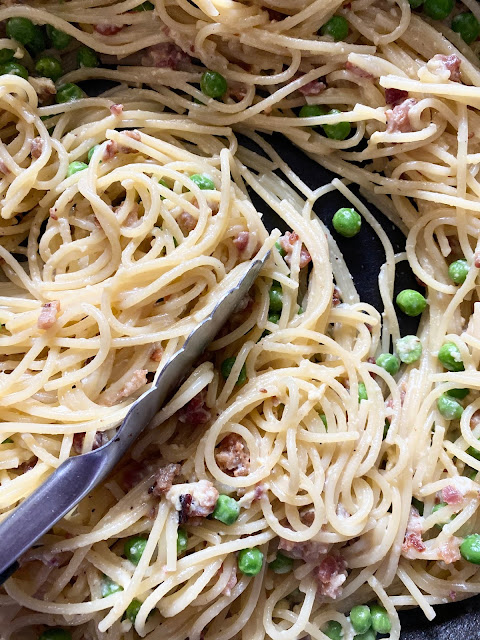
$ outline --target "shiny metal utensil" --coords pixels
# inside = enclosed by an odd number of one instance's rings
[[[190,368],[210,343],[251,287],[268,257],[268,252],[264,258],[253,260],[237,284],[227,292],[211,313],[189,336],[182,347],[168,362],[152,387],[134,402],[113,439],[103,446],[91,452],[67,459],[59,468],[0,525],[0,538],[3,542],[0,548],[0,585],[18,568],[17,559],[57,522],[72,509],[108,475],[162,406],[168,397],[186,375]]]

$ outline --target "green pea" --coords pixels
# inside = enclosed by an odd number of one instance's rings
[[[462,360],[460,352],[458,348],[455,343],[451,342],[447,342],[443,344],[438,353],[438,358],[445,369],[455,372],[464,371],[465,368]]]
[[[73,83],[67,83],[59,88],[56,95],[56,102],[60,104],[66,103],[77,100],[82,99],[85,95],[81,88],[77,85]]]
[[[408,335],[401,338],[396,341],[396,351],[400,360],[404,363],[410,364],[419,360],[422,354],[422,344],[419,338],[414,335]]]
[[[22,65],[16,62],[9,62],[0,66],[0,75],[9,74],[15,75],[21,77],[27,81],[29,74],[27,69]]]
[[[447,503],[443,502],[436,504],[432,509],[432,513],[434,513],[447,506]],[[447,524],[453,520],[456,514],[452,514],[448,520],[444,522],[440,523],[439,522],[436,526],[440,527],[438,528],[443,528],[444,525]]]
[[[451,263],[448,269],[449,276],[455,284],[463,284],[467,276],[469,271],[469,267],[468,263],[465,259],[461,259]]]
[[[385,608],[377,604],[373,604],[370,608],[372,620],[372,629],[377,633],[386,634],[391,631],[391,622],[388,614]]]
[[[423,295],[418,292],[418,291],[410,289],[403,290],[397,295],[396,302],[402,312],[412,317],[420,315],[424,310],[426,308],[427,302]]]
[[[46,630],[39,636],[38,640],[71,640],[72,637],[70,632],[59,627],[54,627],[56,628],[51,628]]]
[[[224,360],[221,365],[221,372],[224,379],[228,378],[235,363],[236,357],[231,357]],[[236,384],[240,386],[244,384],[247,378],[246,373],[246,368],[243,364],[238,378]]]
[[[478,460],[480,460],[480,450],[471,446],[467,448],[466,453],[467,453]]]
[[[308,104],[302,106],[299,113],[299,117],[305,118],[306,117],[316,117],[324,115],[328,112],[323,106],[313,104],[308,106]]]
[[[281,245],[280,242],[276,241],[275,246],[279,253],[281,257],[284,257],[286,254],[286,252]]]
[[[277,285],[273,285],[269,291],[269,301],[270,299],[269,307],[270,311],[277,312],[281,312],[283,305],[283,296],[281,286]]]
[[[89,150],[87,155],[88,163],[90,162],[93,156],[93,155],[98,148],[100,148],[100,145],[97,144]]]
[[[417,9],[418,8],[423,4],[424,0],[409,0],[410,7],[413,9]]]
[[[147,540],[143,537],[139,536],[135,536],[126,540],[124,544],[124,553],[128,560],[130,560],[133,564],[138,565],[142,556],[144,551],[147,544]]]
[[[62,50],[66,48],[70,43],[72,39],[71,36],[59,30],[51,25],[46,25],[47,34],[53,47],[58,50]]]
[[[135,597],[128,606],[125,612],[125,617],[127,618],[134,624],[136,618],[141,607],[143,603],[138,600]]]
[[[183,553],[187,548],[188,544],[188,534],[186,530],[182,528],[179,528],[177,532],[177,555],[179,555]]]
[[[412,501],[411,502],[412,506],[416,508],[420,515],[423,515],[424,511],[424,503],[414,497],[412,497]]]
[[[480,534],[475,533],[467,536],[464,540],[460,546],[460,552],[463,558],[469,562],[475,564],[480,564]]]
[[[226,79],[219,72],[208,70],[202,74],[200,82],[200,88],[205,95],[211,98],[220,98],[224,96],[228,87]]]
[[[338,621],[331,620],[322,628],[322,632],[331,640],[342,640],[343,636],[343,631],[342,626]]]
[[[333,15],[321,28],[320,31],[321,35],[326,36],[331,36],[334,41],[339,41],[344,40],[348,36],[349,30],[349,26],[347,20],[342,16]]]
[[[26,45],[27,48],[34,57],[46,49],[46,40],[43,28],[38,25],[34,25],[34,32],[32,40]]]
[[[364,633],[355,635],[353,640],[375,640],[376,638],[376,633],[371,629],[370,629]]]
[[[11,438],[7,438],[1,443],[4,444],[13,444],[14,442]]]
[[[435,20],[443,20],[448,17],[454,8],[455,0],[425,0],[424,2],[423,9],[426,15],[431,18]]]
[[[355,632],[363,634],[371,627],[371,619],[370,608],[365,605],[357,605],[352,608],[350,612],[350,621]]]
[[[39,75],[45,77],[50,78],[55,81],[62,75],[63,71],[60,61],[52,56],[41,56],[37,61],[35,65],[35,69]]]
[[[205,174],[195,174],[190,177],[190,181],[191,180],[202,190],[215,190],[215,184],[213,180],[209,176]]]
[[[463,399],[469,394],[470,390],[470,389],[466,388],[468,389],[462,388],[464,389],[451,389],[445,393],[449,396],[458,399]]]
[[[467,44],[470,44],[476,40],[480,33],[480,25],[476,17],[470,12],[464,12],[456,15],[453,19],[451,24],[452,30],[458,33]]]
[[[325,133],[328,138],[336,140],[343,140],[347,138],[351,131],[351,124],[348,122],[341,122],[334,124],[326,124],[322,125]],[[341,111],[337,109],[332,109],[327,113],[330,115],[341,113]]]
[[[366,400],[369,398],[368,397],[365,384],[361,381],[358,385],[358,394],[359,402],[362,400]]]
[[[88,166],[86,163],[79,161],[75,161],[71,163],[70,163],[68,167],[67,173],[67,177],[69,177],[81,171],[85,170]]]
[[[450,397],[443,393],[437,400],[437,405],[438,409],[442,416],[449,420],[456,420],[460,419],[464,409],[460,403],[456,400]]]
[[[8,20],[6,26],[6,32],[8,37],[26,46],[35,39],[35,26],[31,20],[23,17],[13,17]]]
[[[352,208],[343,207],[337,210],[333,217],[332,222],[334,229],[341,235],[348,238],[353,237],[358,234],[361,228],[362,219],[358,212]]]
[[[278,323],[280,319],[280,314],[276,313],[270,313],[268,316],[268,321],[273,323],[278,324]]]
[[[274,573],[279,574],[284,574],[288,573],[292,570],[293,566],[293,559],[284,555],[280,552],[277,552],[276,558],[271,562],[269,563],[269,567]]]
[[[376,364],[387,371],[391,375],[395,375],[398,371],[400,367],[400,361],[394,354],[384,353],[379,355],[376,359]]]
[[[154,9],[154,5],[150,2],[146,1],[134,8],[133,11],[138,12],[146,11],[150,11]]]
[[[102,580],[101,587],[101,593],[102,597],[107,597],[112,594],[123,591],[123,587],[116,583],[107,576],[104,576]]]
[[[99,60],[97,54],[90,48],[85,46],[81,46],[77,51],[77,64],[79,68],[96,68],[99,64]]]
[[[258,548],[251,548],[249,549],[243,549],[238,553],[237,563],[239,570],[246,575],[251,576],[257,575],[262,570],[264,555]]]
[[[220,494],[217,500],[212,516],[215,519],[227,525],[231,525],[238,519],[240,511],[240,506],[236,500],[224,494]]]
[[[15,51],[13,49],[5,48],[4,49],[0,49],[0,65],[2,65],[13,60]]]

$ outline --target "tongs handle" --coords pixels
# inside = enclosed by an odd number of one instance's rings
[[[218,332],[250,288],[269,255],[268,252],[263,258],[252,261],[240,279],[224,296],[211,312],[189,336],[182,347],[169,361],[159,375],[154,386],[133,403],[115,437],[99,449],[65,460],[38,489],[33,492],[0,526],[0,538],[3,542],[0,548],[0,585],[18,568],[17,559],[57,522],[70,511],[108,475],[162,406],[166,399],[186,376],[192,366]]]

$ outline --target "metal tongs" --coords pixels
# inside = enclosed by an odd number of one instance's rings
[[[0,526],[0,538],[3,542],[0,548],[0,585],[20,566],[16,560],[56,523],[71,510],[109,474],[184,378],[194,363],[213,339],[251,287],[268,257],[268,252],[263,258],[252,261],[237,283],[229,289],[207,318],[203,320],[189,336],[182,347],[168,362],[158,376],[152,387],[134,402],[112,440],[103,446],[91,452],[70,458],[63,462],[42,485],[27,498]]]

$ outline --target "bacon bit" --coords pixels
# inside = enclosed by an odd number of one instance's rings
[[[197,225],[197,221],[190,213],[183,211],[177,219],[177,222],[184,235],[188,235]]]
[[[240,101],[244,99],[248,92],[247,86],[243,84],[234,84],[229,86],[228,95],[238,101]]]
[[[31,156],[36,159],[40,157],[43,150],[43,141],[41,137],[37,137],[32,140],[31,147]]]
[[[143,462],[133,461],[123,470],[119,480],[121,488],[127,493],[141,482],[149,473],[148,466]]]
[[[290,265],[291,261],[291,255],[293,252],[295,244],[300,241],[298,234],[294,232],[289,232],[287,231],[284,236],[280,237],[279,241],[281,246],[286,254],[285,259],[286,263]],[[307,249],[306,249],[302,243],[300,254],[300,268],[304,267],[311,261],[311,257]]]
[[[361,78],[373,79],[374,77],[373,75],[354,64],[348,61],[347,60],[345,67],[345,69],[349,71],[355,75]],[[389,91],[388,89],[385,91]]]
[[[123,110],[123,104],[114,104],[109,107],[111,114],[115,116],[119,116],[122,114]]]
[[[53,301],[43,304],[37,323],[38,328],[45,330],[51,328],[55,323],[57,319],[58,314],[60,310],[60,302],[57,300],[53,300]]]
[[[309,509],[300,515],[300,519],[302,523],[308,526],[312,526],[315,517],[315,513],[314,509]]]
[[[450,505],[450,504],[454,505],[458,504],[462,502],[464,497],[462,493],[453,485],[448,485],[441,490],[442,501]]]
[[[457,55],[453,54],[447,56],[441,54],[437,54],[428,62],[436,62],[440,63],[440,67],[450,72],[450,80],[454,82],[461,82],[460,68],[461,62]]]
[[[33,87],[36,93],[41,104],[45,104],[52,101],[53,96],[57,93],[55,85],[51,79],[44,77],[36,78],[32,76],[29,76],[28,80]]]
[[[173,505],[178,512],[179,523],[183,524],[191,518],[199,517],[204,518],[213,512],[219,493],[212,483],[206,480],[201,480],[197,482],[173,485],[171,489],[167,492],[166,497]]]
[[[336,286],[334,286],[332,298],[332,306],[335,307],[341,304],[342,300],[341,293],[340,289]]]
[[[404,540],[402,547],[402,555],[408,558],[411,557],[409,554],[410,549],[414,549],[419,552],[423,552],[426,548],[422,538],[423,522],[424,518],[420,516],[417,508],[411,507]]]
[[[114,35],[120,32],[124,27],[111,24],[102,23],[94,25],[94,30],[101,35],[108,36]]]
[[[320,94],[325,90],[327,85],[322,81],[318,79],[315,79],[297,89],[302,95],[307,96],[315,96]]]
[[[295,542],[280,538],[278,549],[286,552],[289,557],[296,559],[301,559],[307,563],[315,563],[319,561],[321,557],[328,553],[331,546],[330,544],[323,543],[312,540],[308,540],[303,542]]]
[[[164,350],[160,347],[156,347],[152,352],[150,356],[150,359],[156,362],[160,362],[163,356]]]
[[[250,235],[248,231],[242,231],[233,239],[233,243],[238,250],[239,252],[243,252],[247,247],[249,242],[249,237]]]
[[[173,486],[173,481],[180,473],[181,469],[181,465],[172,463],[159,468],[155,476],[155,482],[151,490],[156,497],[160,497],[166,494]]]
[[[254,492],[253,501],[257,501],[259,500],[266,495],[266,491],[264,486],[263,483],[260,483],[255,486]]]
[[[318,594],[335,599],[341,595],[342,591],[342,586],[347,578],[346,563],[344,559],[337,556],[329,555],[324,558],[319,566],[314,569],[314,576],[318,586],[317,591]]]
[[[58,220],[58,216],[56,215],[57,211],[58,210],[54,207],[53,207],[49,209],[49,216],[54,220]]]
[[[235,433],[230,433],[220,442],[215,451],[215,459],[220,469],[225,473],[234,477],[248,475],[250,470],[250,456],[248,448],[243,438]]]
[[[141,136],[140,132],[136,129],[132,129],[134,130],[125,131],[124,134],[128,137],[135,140],[136,141],[141,141]]]
[[[73,447],[74,451],[78,454],[83,454],[83,445],[86,433],[82,432],[80,433],[75,433],[73,439]],[[104,432],[97,431],[95,435],[94,440],[92,446],[92,450],[96,450],[105,444],[108,440],[108,438]]]
[[[203,390],[195,396],[183,407],[178,412],[178,419],[181,423],[196,426],[205,424],[211,419],[211,411],[206,407],[205,402],[206,391]]]
[[[232,589],[234,588],[237,583],[237,571],[235,565],[232,569],[229,579],[225,587],[222,592],[222,594],[230,598]],[[222,566],[222,572],[223,570],[223,564]]]
[[[127,227],[134,227],[138,225],[139,221],[138,215],[139,211],[138,212],[138,207],[135,203],[135,205],[126,218],[124,224]]]
[[[72,552],[68,551],[58,552],[54,552],[53,551],[40,547],[38,548],[33,548],[22,555],[19,559],[20,566],[24,566],[29,562],[38,560],[47,567],[58,568],[66,565],[72,556]]]
[[[0,172],[6,175],[7,175],[11,172],[10,171],[6,164],[1,160],[0,161]]]
[[[457,597],[457,593],[455,591],[451,590],[449,593],[449,598],[452,602],[456,601]]]
[[[93,219],[93,221],[94,225],[98,228],[102,228],[100,223],[97,217],[94,214]]]
[[[176,44],[163,42],[149,47],[145,50],[146,52],[141,59],[141,65],[145,67],[168,68],[175,70],[191,62],[190,56],[179,47]]]
[[[31,470],[35,467],[37,462],[38,462],[38,457],[34,456],[29,459],[29,460],[24,462],[17,467],[17,469],[21,474],[26,473]]]
[[[408,98],[408,92],[404,90],[401,90],[393,88],[387,88],[385,91],[385,103],[393,107],[401,104],[404,100]]]
[[[474,265],[476,268],[480,268],[480,252],[476,252],[474,255]]]
[[[461,556],[459,548],[461,540],[453,536],[451,536],[444,544],[439,547],[438,552],[439,560],[441,560],[447,564],[449,564],[460,560]]]
[[[267,393],[267,389],[263,388],[261,388],[258,390],[262,393]]]
[[[117,143],[113,140],[109,140],[106,144],[105,149],[103,155],[103,160],[106,161],[113,158],[116,154],[118,150]]]
[[[103,399],[103,406],[113,406],[123,399],[127,398],[144,386],[147,382],[147,376],[148,370],[144,369],[142,370],[135,370],[132,374],[130,380],[128,380],[120,390],[115,392],[112,394],[106,393]]]
[[[387,124],[386,133],[406,133],[412,131],[412,125],[410,121],[409,114],[410,109],[418,102],[414,99],[410,98],[405,100],[400,104],[396,106],[391,110],[386,110]]]

